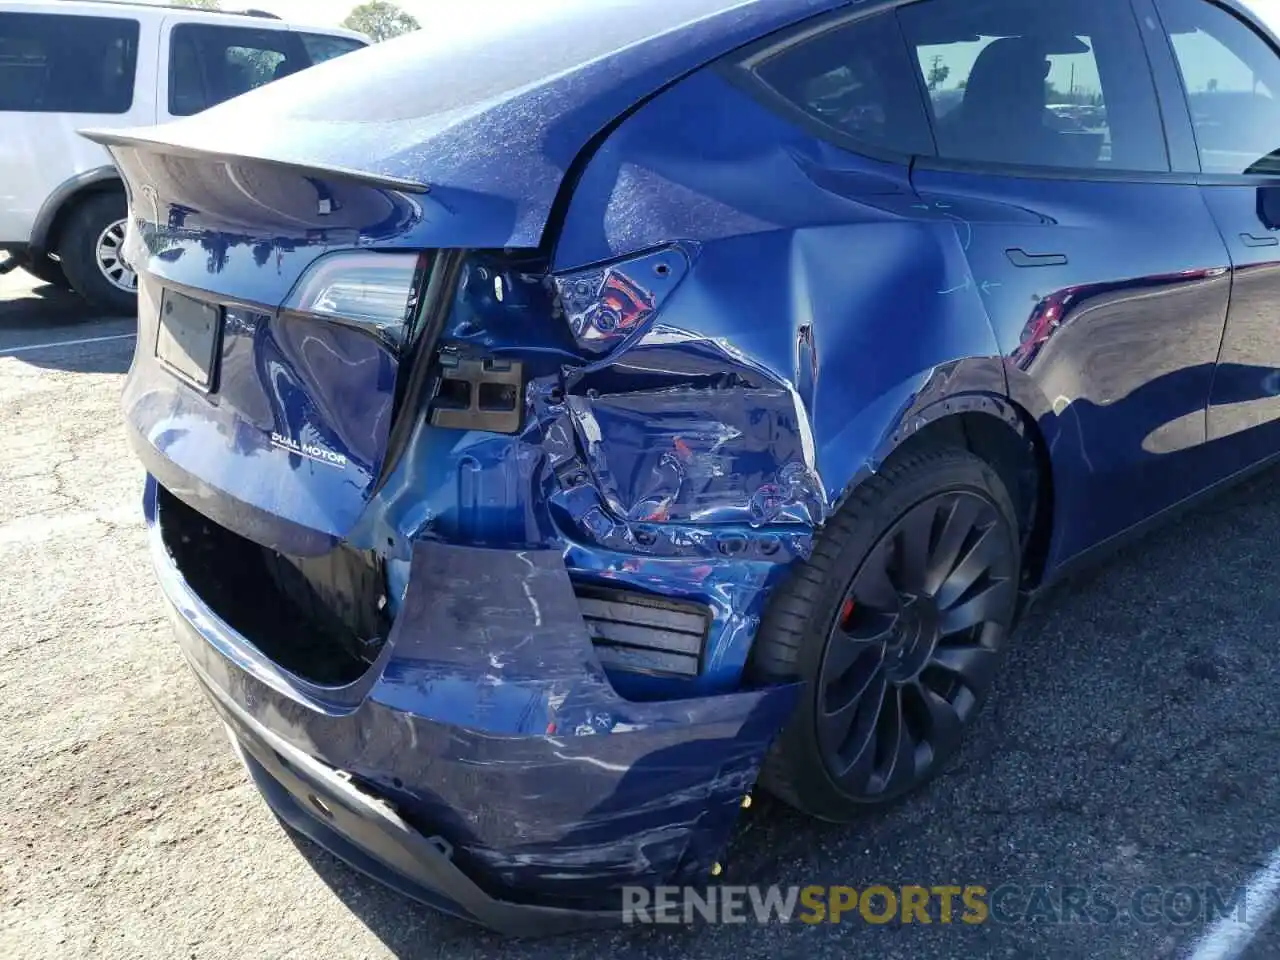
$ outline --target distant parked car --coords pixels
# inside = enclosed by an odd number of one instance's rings
[[[368,39],[353,31],[294,27],[266,13],[237,14],[164,6],[80,0],[9,1],[0,10],[0,250],[10,255],[0,263],[0,274],[20,266],[46,282],[73,288],[98,308],[131,313],[136,307],[136,277],[119,255],[124,236],[126,201],[125,188],[105,149],[75,135],[80,126],[136,127],[190,115],[273,80],[367,45]]]

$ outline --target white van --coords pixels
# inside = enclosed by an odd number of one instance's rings
[[[8,0],[0,5],[0,252],[0,274],[20,266],[44,281],[73,288],[99,309],[128,312],[135,310],[135,277],[119,256],[126,218],[125,189],[105,149],[77,135],[78,128],[148,125],[190,115],[280,77],[369,44],[366,36],[347,30],[292,26],[266,13],[234,13],[99,0]]]

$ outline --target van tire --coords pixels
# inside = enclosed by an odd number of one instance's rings
[[[75,207],[59,236],[58,253],[63,271],[71,287],[94,308],[112,314],[132,315],[136,313],[137,304],[136,292],[123,289],[109,280],[98,264],[98,247],[101,236],[110,226],[124,220],[127,215],[127,205],[124,195],[112,192],[91,195]]]

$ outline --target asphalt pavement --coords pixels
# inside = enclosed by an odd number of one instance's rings
[[[726,861],[726,883],[795,886],[984,886],[990,906],[984,923],[871,923],[855,912],[844,922],[649,926],[541,941],[508,942],[446,919],[372,884],[279,825],[257,797],[172,644],[146,556],[139,506],[142,473],[126,448],[117,399],[134,345],[131,321],[90,317],[75,299],[15,273],[0,280],[0,771],[0,957],[243,958],[682,958],[686,957],[1141,958],[1280,957],[1280,928],[1261,920],[1280,875],[1272,854],[1280,845],[1280,513],[1276,471],[1266,474],[1052,593],[1021,628],[993,702],[952,768],[930,788],[851,827],[817,825],[762,797],[751,806]],[[1206,926],[1204,903],[1229,900],[1250,881],[1258,895],[1235,925]]]

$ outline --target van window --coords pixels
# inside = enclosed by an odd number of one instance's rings
[[[312,65],[304,43],[298,34],[283,30],[270,30],[201,24],[180,24],[173,29],[170,42],[170,63],[169,114],[176,116],[190,115]]]
[[[132,106],[140,28],[137,20],[108,17],[17,13],[0,13],[0,111],[90,114],[126,114]]]

